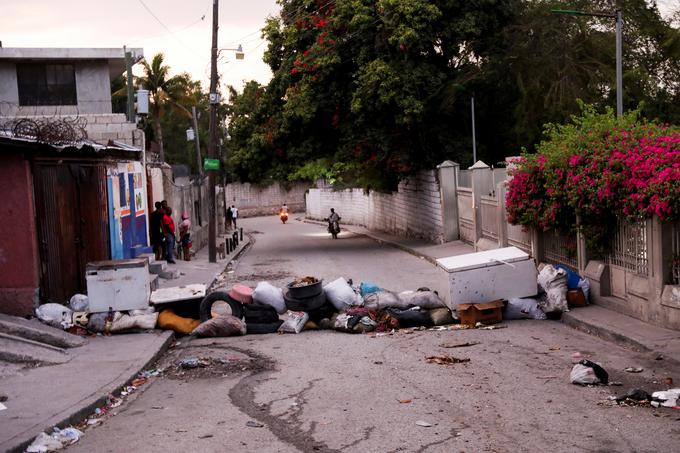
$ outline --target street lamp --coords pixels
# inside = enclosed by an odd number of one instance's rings
[[[622,116],[623,112],[623,84],[622,61],[622,11],[618,10],[614,13],[609,13],[585,12],[573,10],[551,10],[552,13],[559,14],[565,14],[583,16],[602,17],[615,19],[616,23],[616,98],[617,108],[616,112],[618,117]]]

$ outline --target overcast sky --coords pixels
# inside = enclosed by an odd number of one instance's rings
[[[142,47],[146,56],[150,58],[157,52],[164,52],[173,73],[186,71],[209,86],[212,0],[0,0],[0,39],[5,47],[123,47]],[[279,7],[274,0],[222,0],[220,4],[219,23],[219,45],[224,48],[237,47],[241,42],[246,55],[244,60],[235,60],[233,51],[224,51],[218,67],[223,83],[232,85],[240,90],[244,80],[256,80],[264,84],[272,77],[268,67],[261,61],[266,44],[260,37],[260,31],[269,15],[278,15]],[[667,14],[671,9],[678,9],[679,0],[657,0],[662,13]]]
[[[149,60],[156,52],[164,52],[173,73],[185,71],[208,86],[210,67],[212,0],[0,0],[2,11],[0,15],[0,39],[4,47],[123,47],[141,47]],[[266,45],[260,37],[260,31],[269,15],[278,15],[279,7],[274,0],[221,0],[219,15],[219,47],[234,48],[241,42],[245,53],[245,60],[235,60],[233,51],[223,51],[218,68],[224,84],[232,84],[240,90],[244,80],[257,80],[262,83],[267,83],[271,76],[268,66],[261,61]]]

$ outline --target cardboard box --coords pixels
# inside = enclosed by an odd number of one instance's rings
[[[489,302],[472,304],[459,304],[457,307],[457,312],[462,325],[474,326],[479,322],[483,324],[494,324],[502,321],[502,310],[504,305],[501,299]]]
[[[576,289],[567,291],[567,297],[568,307],[571,308],[579,307],[583,307],[587,305],[587,300],[586,302],[585,296],[581,288]]]

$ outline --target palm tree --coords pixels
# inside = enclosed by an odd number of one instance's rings
[[[187,103],[189,95],[188,93],[191,80],[189,74],[183,73],[169,78],[169,66],[163,64],[164,58],[163,53],[158,53],[153,58],[150,65],[145,59],[141,61],[143,68],[144,74],[136,80],[145,89],[149,90],[150,94],[150,108],[153,119],[155,137],[159,147],[160,161],[165,162],[162,130],[160,121],[167,107],[178,110],[190,118],[192,114],[180,103]]]

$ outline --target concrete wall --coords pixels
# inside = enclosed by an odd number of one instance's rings
[[[320,219],[328,216],[331,207],[335,208],[342,219],[342,223],[361,225],[370,229],[408,237],[419,237],[434,242],[440,243],[444,241],[441,194],[435,171],[427,171],[405,180],[400,183],[397,191],[389,194],[373,192],[366,194],[362,189],[351,189],[336,191],[328,188],[310,189],[306,201],[306,215],[311,218]]]
[[[111,114],[112,110],[109,68],[108,62],[104,60],[97,61],[79,61],[73,62],[75,69],[77,97],[77,106],[19,106],[18,86],[16,71],[16,63],[12,61],[0,61],[0,116],[21,116],[66,115]]]
[[[0,167],[0,191],[3,195],[3,201],[0,205],[0,218],[4,219],[0,244],[0,312],[15,315],[27,315],[32,313],[37,296],[39,278],[37,265],[39,261],[34,216],[34,206],[32,180],[29,164],[19,153],[5,153],[0,148],[3,158]]]
[[[305,208],[305,193],[311,185],[309,183],[301,182],[296,182],[285,186],[279,183],[274,183],[267,186],[261,186],[248,183],[232,183],[227,185],[224,194],[226,203],[230,206],[235,205],[239,210],[239,216],[244,217],[273,214],[277,213],[282,204],[286,203],[291,212],[303,212]]]

